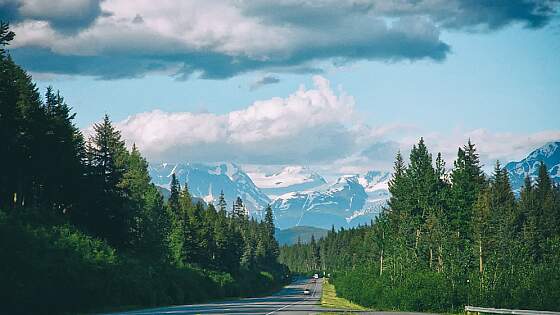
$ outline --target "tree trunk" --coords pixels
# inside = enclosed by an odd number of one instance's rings
[[[380,276],[382,275],[383,271],[383,247],[381,248],[380,263]]]
[[[429,267],[431,271],[432,268],[433,252],[433,250],[431,246],[430,245],[429,254]]]
[[[482,246],[482,239],[479,239],[479,271],[482,275],[483,271],[483,263]]]
[[[438,252],[438,272],[443,272],[443,262],[442,251],[442,247],[443,246],[439,245]]]

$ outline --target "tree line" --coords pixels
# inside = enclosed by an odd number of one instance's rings
[[[181,186],[173,173],[170,186],[171,193],[167,202],[150,179],[147,162],[135,145],[128,149],[120,134],[106,114],[101,123],[94,124],[92,134],[87,138],[73,122],[75,115],[60,94],[49,87],[43,97],[27,72],[15,63],[5,48],[14,37],[7,23],[0,23],[0,137],[2,141],[0,157],[0,230],[0,300],[5,302],[4,308],[11,313],[59,313],[126,305],[136,306],[190,303],[218,297],[256,294],[272,289],[283,281],[286,271],[277,261],[279,248],[275,238],[272,210],[268,206],[264,220],[259,222],[246,215],[241,197],[233,204],[233,211],[226,211],[227,205],[222,192],[216,207],[212,204],[194,203],[186,182]]]
[[[333,274],[333,281],[339,294],[357,303],[379,309],[420,310],[442,311],[459,310],[465,305],[544,310],[560,310],[560,185],[554,185],[543,162],[538,163],[538,178],[534,181],[527,177],[519,197],[514,196],[507,172],[497,161],[491,176],[485,176],[474,144],[469,142],[459,150],[452,169],[448,171],[440,153],[434,161],[422,138],[419,143],[413,146],[407,165],[399,152],[396,157],[393,176],[389,183],[390,199],[385,209],[370,225],[339,231],[332,230],[326,237],[316,242],[281,247],[280,260],[295,272],[326,271]]]

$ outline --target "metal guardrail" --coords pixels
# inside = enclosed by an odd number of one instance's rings
[[[469,306],[465,306],[465,312],[475,312],[493,314],[504,314],[527,315],[560,315],[560,312],[544,311],[526,310],[504,309],[488,308]]]

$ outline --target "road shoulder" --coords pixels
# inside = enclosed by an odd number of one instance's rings
[[[354,311],[366,311],[367,309],[348,300],[337,296],[334,285],[331,284],[328,280],[328,278],[324,278],[322,290],[321,302],[321,306],[327,308],[339,309],[343,310]]]

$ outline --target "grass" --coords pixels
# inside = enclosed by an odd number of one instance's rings
[[[337,297],[334,285],[330,284],[327,278],[325,278],[323,285],[321,301],[321,306],[329,308],[333,308],[349,310],[357,310],[362,311],[367,309],[350,301],[340,297]]]

